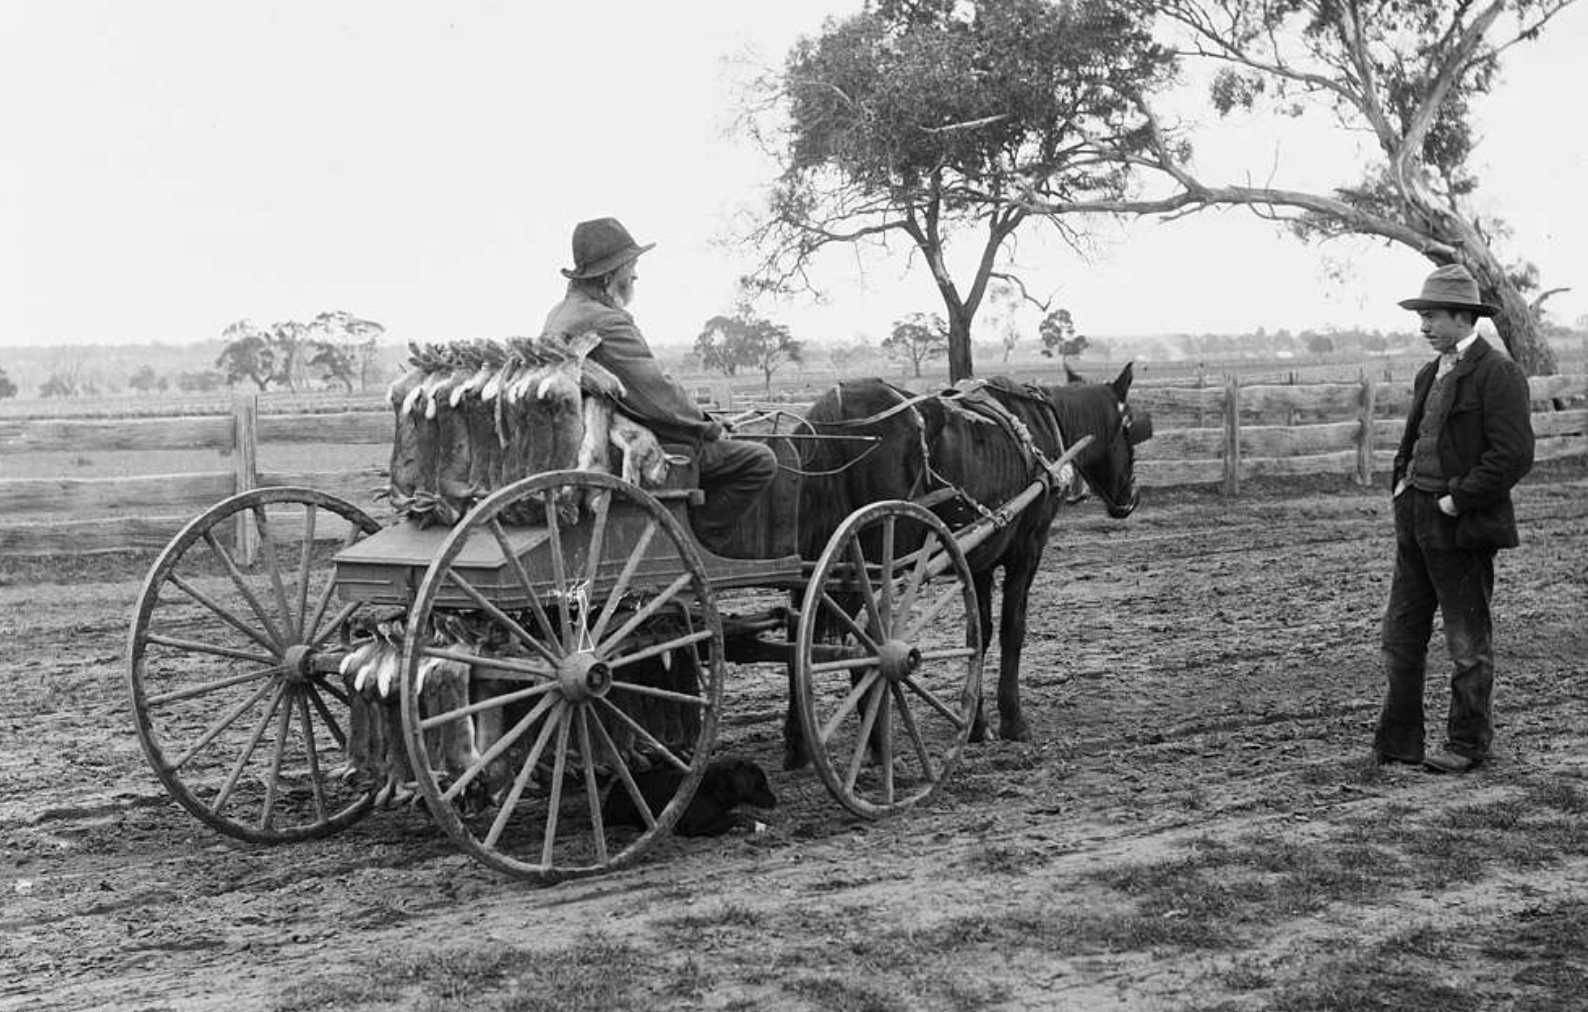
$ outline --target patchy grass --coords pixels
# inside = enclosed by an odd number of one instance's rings
[[[271,1007],[272,1012],[305,1012],[322,1009],[354,1009],[398,1002],[422,1012],[434,1012],[462,1008],[487,1012],[561,1012],[565,1010],[599,1008],[607,1012],[639,1012],[656,1007],[653,994],[639,992],[635,984],[646,980],[672,996],[699,996],[713,983],[691,959],[675,968],[626,944],[617,943],[598,934],[588,934],[565,948],[546,952],[487,942],[431,952],[416,960],[402,961],[381,957],[368,960],[349,973],[297,982],[285,990]]]

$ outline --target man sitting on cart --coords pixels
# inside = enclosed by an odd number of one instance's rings
[[[549,312],[542,333],[571,337],[594,331],[601,340],[590,356],[617,376],[626,387],[618,408],[653,431],[662,443],[686,446],[697,464],[705,505],[691,511],[691,524],[704,547],[719,552],[727,545],[738,521],[776,474],[777,463],[773,451],[764,444],[725,437],[723,424],[708,417],[678,383],[664,372],[627,309],[633,299],[638,257],[656,244],[638,245],[620,222],[611,217],[578,223],[572,234],[573,268],[561,270],[569,282],[566,297]]]

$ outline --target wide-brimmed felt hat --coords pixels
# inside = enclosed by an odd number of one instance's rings
[[[599,277],[617,269],[652,248],[655,244],[639,245],[616,218],[607,217],[578,223],[572,235],[573,270],[563,269],[561,274],[570,279],[585,279]]]
[[[1467,310],[1479,316],[1494,317],[1499,311],[1498,307],[1481,301],[1478,284],[1467,268],[1459,264],[1450,264],[1438,268],[1428,276],[1424,283],[1421,294],[1418,298],[1404,300],[1397,303],[1403,308],[1414,311],[1434,309]]]

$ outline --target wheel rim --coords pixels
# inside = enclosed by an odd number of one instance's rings
[[[478,505],[450,534],[427,571],[410,612],[402,684],[403,723],[413,770],[434,817],[461,847],[483,863],[520,877],[546,882],[605,871],[627,864],[669,831],[694,793],[714,740],[723,673],[722,630],[699,554],[678,520],[645,491],[607,475],[568,471],[537,475],[501,489]],[[464,570],[483,544],[492,546],[506,575],[494,593]],[[627,796],[643,824],[638,827],[609,825],[604,797]],[[665,794],[645,802],[642,786],[662,776],[641,771],[636,747],[670,775]],[[665,652],[684,665],[671,688],[655,684],[655,662]],[[470,669],[467,697],[435,680],[457,675],[460,666]],[[528,530],[537,545],[520,564],[518,541]],[[671,716],[682,725],[671,734],[656,732]],[[569,504],[581,504],[570,523]]]
[[[928,797],[956,764],[970,730],[980,690],[981,652],[975,590],[963,552],[939,519],[921,507],[903,501],[872,504],[851,515],[834,534],[816,565],[801,609],[795,654],[795,687],[803,729],[816,771],[833,795],[850,811],[872,819],[913,805]]]
[[[347,826],[368,812],[368,792],[340,776],[347,738],[348,697],[334,677],[345,625],[359,607],[336,602],[332,555],[379,528],[358,508],[333,496],[302,488],[265,488],[230,497],[190,522],[166,547],[145,579],[135,609],[129,644],[129,686],[137,733],[149,762],[170,794],[194,815],[218,831],[246,841],[269,843],[323,836]],[[248,564],[227,543],[239,515],[250,515],[260,540],[256,560]]]

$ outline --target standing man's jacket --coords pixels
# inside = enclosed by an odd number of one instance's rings
[[[697,450],[701,442],[715,440],[722,434],[722,425],[708,418],[686,391],[661,369],[635,323],[631,314],[578,291],[570,291],[565,299],[549,312],[542,333],[574,337],[594,330],[601,340],[589,356],[616,375],[627,389],[618,406],[626,413],[652,430],[662,442],[686,444]]]
[[[1437,439],[1440,472],[1448,477],[1448,490],[1457,508],[1457,546],[1463,549],[1477,551],[1516,547],[1519,542],[1509,490],[1527,473],[1533,463],[1534,447],[1528,382],[1520,367],[1479,338],[1470,345],[1447,378],[1454,385],[1450,407]],[[1392,491],[1405,479],[1438,363],[1437,359],[1424,366],[1415,377],[1412,407],[1393,466]]]

